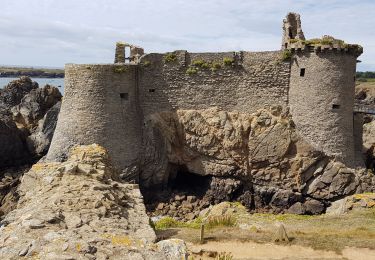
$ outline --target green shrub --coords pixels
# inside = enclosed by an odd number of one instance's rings
[[[292,56],[292,54],[290,50],[285,50],[282,52],[282,57],[280,58],[284,61],[290,60],[290,59]]]
[[[189,67],[186,71],[187,74],[190,75],[196,74],[198,71],[197,69],[193,67]]]
[[[225,57],[223,60],[223,62],[225,66],[233,66],[234,64],[234,59],[233,58]]]
[[[167,53],[164,57],[164,61],[167,63],[169,63],[177,61],[177,57],[176,54],[172,53]]]

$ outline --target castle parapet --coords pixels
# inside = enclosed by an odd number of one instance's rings
[[[350,44],[346,43],[342,40],[336,39],[331,36],[324,35],[321,39],[300,40],[302,39],[290,39],[287,43],[287,48],[284,49],[290,50],[292,53],[299,52],[331,52],[344,53],[351,54],[357,57],[363,53],[363,47],[357,44]]]

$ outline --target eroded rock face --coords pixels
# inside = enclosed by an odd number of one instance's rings
[[[60,110],[61,102],[58,102],[46,112],[43,118],[38,121],[38,125],[34,132],[29,136],[28,136],[26,141],[27,143],[28,149],[31,153],[36,154],[40,156],[47,153],[56,127],[58,115]]]
[[[25,164],[30,156],[30,154],[27,149],[25,149],[24,139],[25,137],[25,133],[18,129],[12,119],[10,115],[5,112],[0,112],[0,168],[17,165]]]
[[[38,125],[39,120],[41,120],[49,109],[54,106],[57,102],[61,101],[62,96],[57,88],[49,85],[47,85],[42,88],[37,88],[32,90],[27,94],[23,97],[19,104],[11,108],[11,111],[13,115],[13,119],[19,128],[25,128],[32,132]]]
[[[283,113],[280,108],[274,107],[269,110],[264,109],[252,114],[222,111],[216,108],[201,110],[181,110],[150,115],[145,122],[144,137],[144,156],[141,163],[140,183],[147,189],[155,186],[167,188],[181,169],[181,165],[188,172],[201,176],[212,176],[210,184],[201,198],[210,203],[217,203],[227,200],[236,200],[240,201],[250,208],[271,210],[281,213],[297,203],[301,204],[301,210],[306,213],[315,214],[323,212],[326,205],[331,200],[354,193],[359,189],[363,189],[361,177],[365,173],[352,170],[347,168],[343,165],[332,161],[322,153],[317,151],[298,136],[295,131],[293,122],[287,113]],[[208,198],[210,194],[215,194],[216,200],[212,201]]]
[[[0,235],[0,259],[15,259],[21,256],[31,256],[45,259],[165,259],[164,254],[151,249],[156,236],[149,224],[149,219],[146,214],[141,195],[137,185],[127,184],[116,180],[117,173],[110,164],[106,151],[98,145],[75,147],[66,163],[43,163],[35,164],[30,171],[24,175],[18,190],[20,198],[17,208],[6,216],[2,223]]]

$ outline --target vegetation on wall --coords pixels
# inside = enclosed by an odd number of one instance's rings
[[[287,61],[290,60],[291,56],[292,58],[292,54],[290,50],[287,49],[283,51],[281,56],[281,60],[283,61]]]
[[[289,42],[291,44],[300,43],[307,46],[311,46],[315,47],[322,46],[328,46],[345,49],[362,50],[362,46],[361,46],[357,44],[349,44],[343,41],[344,40],[335,39],[334,37],[325,35],[321,38],[315,38],[307,40],[295,39],[290,39]]]
[[[193,67],[189,67],[186,71],[187,74],[190,75],[196,74],[198,71],[197,69]]]
[[[115,66],[117,67],[113,67],[115,68],[113,69],[115,73],[123,73],[127,71],[127,68],[124,66]]]
[[[192,75],[197,73],[198,71],[203,70],[209,70],[213,72],[214,72],[220,69],[224,66],[231,67],[229,66],[234,66],[235,63],[233,58],[227,57],[223,58],[223,59],[222,63],[215,61],[206,61],[201,59],[197,59],[192,61],[190,66],[189,67],[186,71],[187,74]]]
[[[167,53],[166,55],[165,53],[164,60],[166,63],[169,63],[177,61],[177,55],[174,53]]]
[[[234,64],[234,59],[233,58],[225,57],[223,60],[223,62],[225,66],[233,66]]]

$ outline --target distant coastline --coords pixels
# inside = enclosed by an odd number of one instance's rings
[[[25,76],[41,78],[64,78],[64,69],[55,69],[24,67],[12,67],[0,66],[0,77],[16,77]]]

